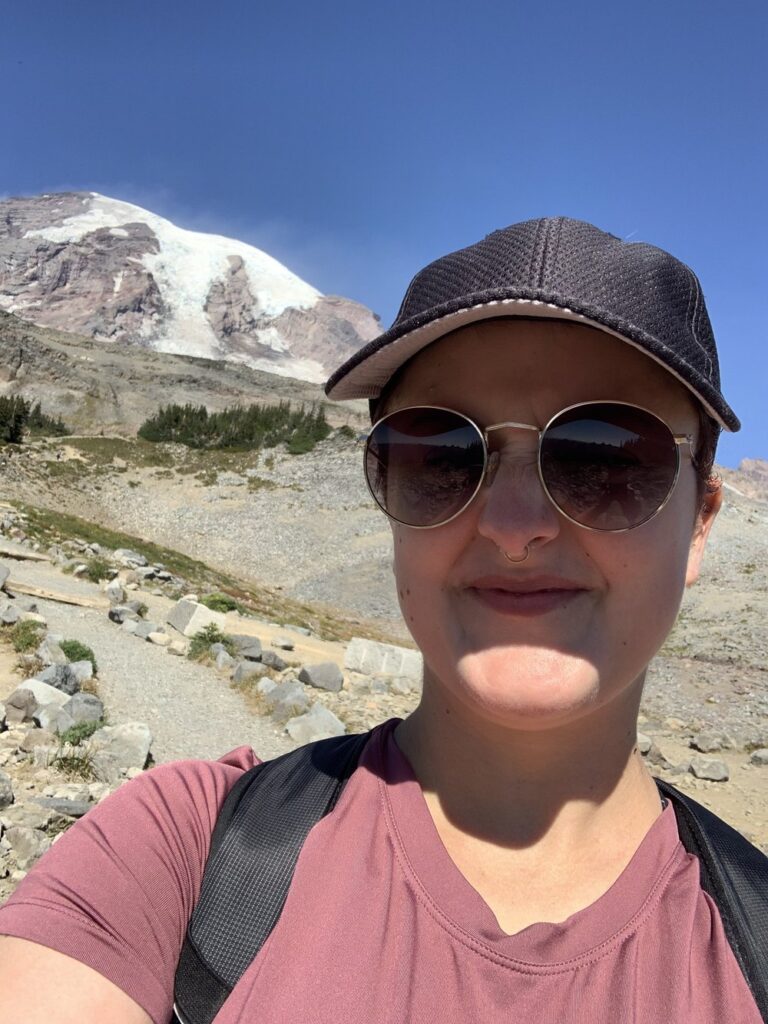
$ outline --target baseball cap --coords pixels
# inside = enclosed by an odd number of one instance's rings
[[[413,277],[393,325],[354,354],[329,378],[325,392],[331,399],[376,398],[392,375],[421,349],[458,328],[489,318],[516,317],[570,320],[600,329],[638,348],[665,367],[689,389],[711,417],[727,430],[738,431],[741,423],[722,395],[716,346],[700,283],[689,267],[665,251],[644,242],[627,242],[584,221],[556,217],[527,220],[493,232],[481,241],[435,260]]]

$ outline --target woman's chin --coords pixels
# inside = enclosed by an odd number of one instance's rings
[[[507,651],[486,651],[466,655],[458,661],[457,681],[462,704],[480,715],[512,728],[536,729],[550,727],[584,715],[610,698],[601,686],[600,674],[594,664],[583,657],[560,651],[537,648],[517,647],[512,666]]]

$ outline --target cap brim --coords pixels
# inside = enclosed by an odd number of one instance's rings
[[[396,371],[421,350],[442,337],[464,326],[484,320],[505,317],[519,317],[570,321],[597,329],[631,345],[655,361],[678,380],[701,404],[710,416],[726,430],[733,431],[740,429],[739,420],[728,406],[718,410],[708,395],[695,388],[662,357],[654,354],[652,343],[637,340],[610,328],[572,309],[541,301],[521,298],[506,298],[483,302],[461,308],[397,334],[391,330],[373,340],[336,371],[326,383],[326,395],[333,400],[368,399],[376,398]]]

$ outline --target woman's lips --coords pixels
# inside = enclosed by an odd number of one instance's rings
[[[468,590],[472,597],[493,610],[508,615],[527,617],[543,615],[563,608],[587,593],[586,589],[570,582],[559,581],[555,582],[530,580],[517,584],[510,582],[479,581],[469,586]]]

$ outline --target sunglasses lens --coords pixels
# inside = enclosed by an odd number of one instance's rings
[[[474,496],[482,480],[485,467],[485,450],[482,436],[474,425],[460,414],[445,410],[418,407],[394,412],[376,424],[367,441],[365,460],[366,477],[373,496],[388,516],[406,525],[418,527],[436,526],[446,522],[462,511]]]
[[[545,431],[540,454],[542,479],[554,503],[575,522],[596,530],[618,531],[637,527],[652,517],[666,501],[676,480],[679,458],[675,439],[667,426],[653,414],[631,406],[609,403],[598,403],[585,407],[577,407],[558,416]]]

